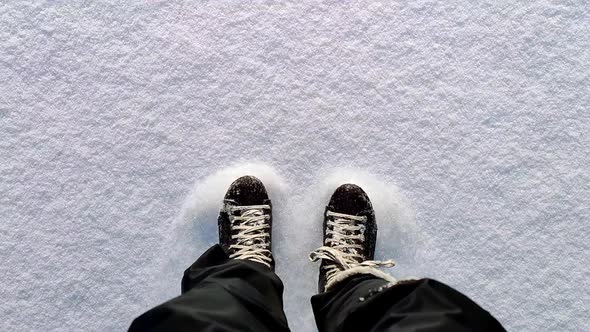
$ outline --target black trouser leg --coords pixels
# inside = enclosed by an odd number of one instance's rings
[[[331,291],[313,296],[311,300],[319,332],[347,331],[505,331],[498,321],[487,312],[461,293],[444,284],[431,279],[425,279],[401,282],[393,286],[386,281],[370,275],[361,275],[344,281],[339,284]]]
[[[207,251],[185,271],[182,281],[182,295],[152,309],[135,319],[128,331],[140,331],[289,331],[283,308],[282,296],[283,285],[277,275],[264,265],[252,261],[230,259],[220,245],[215,245]]]

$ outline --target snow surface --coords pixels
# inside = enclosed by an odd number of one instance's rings
[[[388,270],[396,276],[431,276],[458,288],[491,312],[511,331],[590,331],[590,253],[588,221],[590,217],[590,4],[586,1],[248,1],[23,1],[0,1],[0,277],[0,331],[124,331],[135,316],[180,291],[180,271],[214,240],[216,206],[231,178],[243,172],[257,173],[268,183],[275,206],[277,270],[286,283],[286,309],[293,331],[313,331],[308,302],[316,287],[317,265],[307,261],[308,250],[318,245],[318,218],[330,192],[341,181],[354,180],[364,185],[375,203],[380,230],[379,257],[399,260],[399,266]]]

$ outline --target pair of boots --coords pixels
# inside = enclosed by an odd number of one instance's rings
[[[320,332],[333,331],[504,331],[501,325],[486,311],[461,293],[438,281],[425,279],[396,282],[393,278],[376,268],[382,266],[394,266],[394,261],[374,261],[377,228],[373,209],[369,198],[361,188],[352,184],[344,184],[336,189],[326,208],[323,223],[324,244],[309,255],[312,261],[321,260],[319,280],[319,294],[313,296],[311,300],[317,327]],[[225,196],[224,203],[218,219],[219,243],[208,250],[185,271],[182,281],[182,295],[155,307],[134,320],[128,331],[289,331],[282,300],[283,284],[275,273],[271,242],[272,226],[272,205],[264,186],[256,177],[244,176],[232,183]]]
[[[323,227],[324,245],[311,253],[309,258],[313,261],[321,260],[319,283],[319,293],[329,290],[336,283],[356,274],[371,274],[395,282],[390,276],[376,269],[379,265],[390,267],[395,264],[392,260],[384,261],[373,261],[377,230],[373,208],[368,196],[360,187],[352,184],[344,184],[337,188],[331,198],[324,215]],[[235,181],[226,193],[223,207],[218,218],[219,242],[232,259],[245,259],[264,264],[274,271],[274,259],[272,253],[271,237],[272,231],[272,206],[263,183],[255,177],[243,176]]]

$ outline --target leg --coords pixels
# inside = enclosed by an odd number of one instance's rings
[[[272,217],[272,206],[264,186],[257,178],[245,176],[234,181],[226,193],[223,206],[218,218],[219,244],[212,247],[185,271],[182,283],[182,295],[151,310],[136,319],[128,330],[134,331],[289,331],[283,308],[282,297],[283,285],[274,271],[274,261],[271,249]]]
[[[134,320],[129,331],[289,331],[283,308],[282,298],[283,286],[277,275],[266,266],[257,262],[229,259],[228,255],[219,245],[215,245],[206,252],[192,265],[185,272],[182,281],[182,295],[152,309]]]
[[[360,187],[348,183],[336,189],[326,209],[323,226],[324,245],[311,253],[309,258],[313,261],[320,260],[319,294],[311,298],[319,332],[351,331],[505,331],[502,327],[491,315],[461,293],[435,280],[425,279],[399,282],[376,268],[382,266],[394,266],[394,261],[374,261],[377,227],[374,212],[369,198]]]
[[[316,295],[312,299],[312,304],[319,332],[330,331],[479,331],[505,331],[498,321],[487,312],[461,293],[435,280],[425,279],[399,282],[394,284],[371,275],[360,275],[341,282],[330,291]]]

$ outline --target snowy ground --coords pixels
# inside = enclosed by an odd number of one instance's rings
[[[510,331],[589,331],[590,275],[589,225],[590,213],[590,6],[587,1],[143,1],[38,1],[1,1],[0,6],[0,277],[0,331],[123,331],[136,315],[179,291],[180,269],[213,239],[215,207],[231,177],[243,171],[260,174],[269,185],[276,205],[278,274],[285,278],[287,311],[293,331],[313,331],[307,298],[314,293],[317,264],[307,263],[307,250],[317,245],[317,222],[327,195],[338,182],[351,179],[365,185],[375,201],[382,233],[379,256],[397,259],[400,266],[390,270],[395,276],[420,275],[435,277],[463,291],[495,315]],[[302,278],[293,278],[293,271],[301,272]]]

